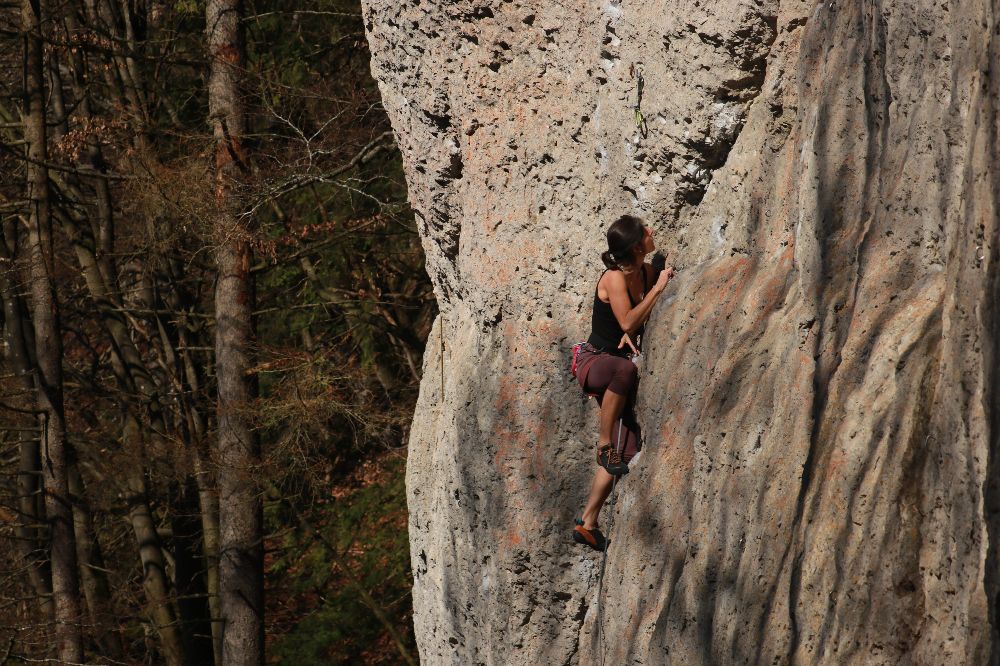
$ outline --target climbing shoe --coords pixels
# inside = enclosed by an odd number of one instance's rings
[[[603,552],[607,547],[608,541],[598,528],[589,530],[584,527],[582,520],[576,518],[573,536],[574,541],[580,544],[586,545],[595,550]]]
[[[628,465],[623,459],[620,452],[615,450],[612,444],[608,443],[598,447],[597,452],[597,463],[613,476],[621,476],[628,473]]]

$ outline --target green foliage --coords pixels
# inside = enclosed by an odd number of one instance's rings
[[[175,12],[179,15],[187,15],[200,17],[204,15],[204,1],[200,2],[197,0],[176,0],[173,4]]]
[[[416,653],[410,618],[409,590],[411,582],[409,569],[403,460],[396,458],[385,458],[373,479],[333,501],[316,528],[323,532],[326,543],[319,541],[303,530],[296,530],[284,539],[285,554],[271,565],[268,576],[274,585],[287,586],[301,595],[316,594],[315,599],[303,618],[275,643],[271,652],[273,663],[301,666],[347,663],[389,664],[403,661],[382,623],[362,600],[357,587],[362,585],[405,636],[411,655]],[[343,567],[349,568],[350,574],[344,575]],[[330,553],[331,545],[338,552]]]

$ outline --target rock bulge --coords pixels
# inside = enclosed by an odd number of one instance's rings
[[[420,399],[411,435],[408,475],[415,626],[423,664],[668,664],[769,663],[943,664],[990,663],[996,638],[997,442],[997,143],[996,8],[984,3],[648,0],[637,2],[364,0],[374,71],[397,136],[441,312],[427,347]],[[587,334],[605,227],[622,212],[643,215],[679,272],[649,324],[639,392],[645,447],[603,519],[612,537],[600,614],[596,597],[598,558],[569,543],[569,530],[590,485],[597,413],[568,374],[568,349]]]

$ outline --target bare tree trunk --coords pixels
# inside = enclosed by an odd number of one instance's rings
[[[95,254],[106,285],[114,284],[114,277],[110,264],[114,249],[113,208],[109,181],[99,175],[106,171],[104,160],[97,137],[91,134],[87,136],[85,149],[81,155],[80,166],[85,170],[93,171],[96,175],[91,184],[95,191],[96,215],[91,216],[93,235],[95,239]],[[73,49],[69,55],[71,70],[70,83],[78,109],[79,116],[86,121],[91,121],[93,117],[86,73],[86,64],[81,49]],[[69,35],[75,35],[79,29],[74,7],[66,7],[64,15],[64,24]],[[121,299],[114,298],[115,302]]]
[[[126,481],[129,494],[129,517],[137,543],[144,574],[143,584],[151,617],[161,641],[161,647],[165,660],[170,664],[179,664],[187,662],[170,595],[170,584],[163,565],[165,559],[148,504],[145,479],[146,457],[138,426],[140,407],[123,400],[124,419],[122,432],[125,443],[132,448],[134,465],[130,470]],[[88,225],[63,215],[64,228],[74,246],[84,280],[95,303],[101,324],[112,342],[111,364],[123,392],[145,404],[144,415],[152,427],[153,437],[160,437],[167,429],[161,410],[154,405],[159,389],[154,378],[133,341],[124,315],[118,310],[112,286],[104,281],[105,272],[100,267],[101,259]],[[109,262],[107,272],[112,270]]]
[[[148,501],[144,465],[134,465],[126,472],[129,495],[127,499],[130,522],[139,546],[139,552],[144,574],[143,584],[149,607],[149,613],[160,639],[161,650],[165,661],[169,666],[182,666],[185,662],[182,639],[171,600],[165,558],[160,540]],[[142,448],[140,425],[129,411],[125,411],[123,431],[126,446],[138,450]]]
[[[197,491],[201,528],[201,542],[205,580],[208,603],[214,663],[222,664],[222,625],[218,620],[221,616],[219,597],[218,559],[219,549],[219,513],[218,498],[206,438],[206,423],[195,397],[201,393],[202,380],[200,368],[195,363],[188,348],[191,346],[190,332],[184,321],[171,330],[176,337],[176,344],[167,330],[169,325],[159,320],[163,355],[174,374],[177,387],[186,387],[186,390],[178,390],[183,421],[184,440],[188,443],[189,453],[193,468],[192,476]],[[182,272],[174,261],[166,260],[164,268],[168,285],[167,307],[176,311],[186,311],[194,305],[186,291],[179,284]]]
[[[56,653],[62,662],[81,663],[83,658],[80,600],[73,518],[68,489],[67,446],[63,406],[62,367],[62,349],[58,308],[54,287],[54,260],[52,246],[48,174],[43,165],[47,158],[44,83],[45,76],[42,45],[40,0],[21,0],[21,14],[25,45],[25,136],[28,160],[26,165],[29,201],[28,234],[30,257],[30,288],[38,373],[36,378],[38,407],[41,412],[43,477],[46,511],[50,527],[50,554],[54,608]]]
[[[202,530],[202,549],[205,560],[206,584],[209,602],[214,659],[215,664],[222,664],[222,624],[218,620],[222,617],[219,592],[219,499],[215,478],[210,463],[210,455],[206,443],[206,425],[203,417],[195,405],[188,407],[194,476],[198,492]],[[188,331],[181,327],[179,331],[179,346],[184,348],[181,353],[184,375],[192,395],[197,395],[201,390],[201,376],[189,350]]]
[[[111,611],[111,596],[100,546],[94,531],[90,508],[87,502],[83,478],[77,465],[70,459],[68,471],[68,482],[72,507],[80,581],[94,638],[105,657],[120,658],[124,653],[124,647]],[[57,51],[50,54],[48,70],[51,83],[49,98],[52,110],[50,123],[54,129],[53,136],[57,140],[68,132],[69,128]],[[98,197],[97,207],[100,221],[104,221],[103,211],[109,210],[110,202],[107,179],[95,178]],[[83,168],[97,172],[96,164],[99,159],[99,150],[93,137],[89,137],[87,149],[79,163]],[[71,81],[74,92],[81,95],[84,91],[75,79],[76,72],[82,72],[82,54],[77,50],[71,53],[74,77]],[[67,32],[75,33],[76,22],[71,8],[62,7],[62,16]],[[84,118],[90,119],[89,103],[85,94],[79,99],[79,108]],[[84,201],[83,193],[73,184],[75,200]]]
[[[38,511],[41,492],[38,475],[40,471],[39,442],[30,433],[19,433],[18,506],[21,516],[16,532],[16,545],[27,569],[31,585],[38,599],[39,610],[44,618],[51,618],[54,612],[51,595],[51,580],[45,557],[45,548],[38,531],[34,526],[40,524],[45,516]]]
[[[81,584],[92,628],[92,634],[102,652],[102,656],[118,659],[124,654],[124,648],[112,608],[109,583],[105,571],[105,565],[102,552],[94,530],[90,508],[84,496],[84,484],[78,464],[70,464],[68,484],[73,503],[74,530],[76,542]]]
[[[92,182],[96,195],[96,216],[92,216],[93,242],[76,242],[77,252],[91,295],[102,309],[104,323],[115,342],[121,362],[118,367],[122,369],[128,368],[136,388],[147,397],[154,391],[152,374],[144,365],[129,336],[125,317],[114,309],[122,306],[121,297],[113,290],[115,270],[111,264],[114,248],[114,226],[109,181],[98,176]],[[193,440],[191,450],[201,506],[202,544],[215,662],[221,663],[222,633],[218,578],[219,529],[218,520],[218,496],[202,444],[205,432],[196,408],[190,406],[188,410],[198,422],[191,428]],[[72,83],[78,106],[78,113],[85,118],[91,118],[89,94],[85,79],[85,66],[81,50],[71,53],[73,68]],[[80,165],[99,174],[104,171],[104,160],[96,139],[92,136],[87,139],[87,149],[81,156]],[[91,21],[101,22],[102,11],[106,19],[105,28],[112,30],[114,7],[105,2],[100,9],[96,0],[87,0],[86,4]],[[193,395],[198,393],[197,372],[191,362],[189,351],[184,351],[184,371],[178,376],[178,382],[188,381]],[[126,82],[126,97],[136,104],[142,91]],[[75,16],[70,11],[65,17],[67,29],[72,34],[77,28]],[[126,25],[126,34],[131,48],[136,46],[131,25]],[[138,72],[133,63],[128,66],[133,81],[138,80]],[[179,333],[181,346],[187,346],[182,323]],[[140,134],[139,145],[144,145],[144,135]],[[71,237],[78,237],[80,233],[70,230]],[[176,291],[176,286],[171,282],[170,291]],[[136,114],[143,115],[143,110],[137,108]],[[126,14],[121,20],[131,20]]]
[[[174,389],[179,398],[176,429],[186,444],[193,470],[192,477],[193,484],[184,484],[184,502],[189,502],[191,488],[197,488],[201,534],[201,542],[205,591],[207,595],[209,628],[199,627],[201,616],[196,604],[179,603],[183,618],[187,618],[187,610],[197,610],[194,620],[185,619],[185,623],[193,622],[193,631],[197,634],[207,630],[211,635],[212,661],[221,665],[223,631],[219,598],[219,512],[218,499],[206,436],[206,427],[197,396],[201,394],[202,372],[191,357],[191,332],[186,321],[175,322],[156,315],[158,348],[163,367],[170,373]],[[196,304],[183,286],[183,268],[176,259],[167,257],[160,264],[165,285],[163,289],[166,309],[181,312],[191,310]],[[194,652],[188,651],[188,661],[193,663],[203,659],[202,646],[198,641],[192,642],[185,638],[186,644],[194,648]],[[160,305],[151,299],[137,298],[133,304],[147,310],[155,310]],[[137,293],[152,294],[151,284],[149,289],[130,290]],[[200,338],[206,334],[201,332],[194,334]],[[195,346],[205,346],[200,340]]]
[[[51,580],[46,553],[47,536],[40,533],[37,527],[45,521],[43,490],[40,476],[42,472],[39,432],[24,431],[19,433],[19,460],[17,485],[18,507],[20,518],[16,531],[18,552],[27,567],[31,586],[39,600],[39,609],[43,618],[53,618],[54,610],[51,594]],[[15,384],[27,397],[34,392],[34,386],[27,316],[27,310],[15,286],[16,275],[13,261],[17,251],[16,230],[11,220],[3,224],[3,236],[0,240],[0,255],[6,266],[0,273],[0,296],[3,300],[4,354],[16,378]],[[19,401],[19,408],[30,410],[31,404]]]
[[[174,487],[171,495],[175,499],[170,509],[173,551],[175,559],[175,589],[177,594],[179,615],[183,619],[182,630],[187,666],[211,666],[215,663],[213,635],[211,630],[212,618],[207,597],[203,563],[200,548],[202,524],[200,519],[199,502],[195,479],[188,475],[181,486]]]
[[[195,451],[195,478],[198,489],[202,523],[202,548],[205,560],[206,574],[206,583],[210,613],[212,621],[211,626],[214,660],[216,665],[222,664],[223,627],[220,621],[222,616],[219,579],[219,554],[220,540],[218,492],[212,481],[206,458],[200,451]],[[202,442],[196,441],[195,446],[200,447]]]
[[[99,319],[113,343],[111,363],[124,393],[139,399],[154,433],[164,433],[168,430],[161,410],[153,406],[162,389],[134,344],[128,321],[120,309],[124,304],[114,277],[117,273],[111,259],[114,249],[114,223],[110,190],[106,179],[97,176],[92,182],[96,196],[96,214],[85,220],[71,210],[58,216],[74,247],[89,292],[100,314]],[[175,615],[170,594],[170,583],[163,566],[165,556],[160,540],[149,538],[155,531],[146,497],[145,458],[136,427],[141,409],[125,400],[121,406],[126,413],[123,423],[123,438],[134,443],[136,467],[129,475],[130,519],[137,541],[144,572],[144,586],[152,620],[161,641],[161,649],[168,663],[204,663],[204,649],[198,640],[188,640],[187,633],[210,633],[214,628],[207,611],[196,610],[206,602],[196,594],[191,598],[177,603],[179,617]],[[72,56],[73,73],[72,82],[79,114],[86,119],[91,118],[89,97],[83,76],[84,62],[78,50]],[[103,156],[95,138],[91,136],[77,162],[84,170],[98,174],[104,170]],[[67,178],[63,184],[75,200],[85,200],[85,194],[74,180]],[[60,91],[53,90],[54,108],[65,108]],[[67,31],[74,32],[76,25],[75,18],[69,13],[65,17]],[[186,579],[183,594],[190,592],[198,582]],[[89,602],[91,589],[84,576],[84,587]],[[182,556],[190,559],[189,544]],[[152,308],[155,304],[142,302],[143,307]],[[186,577],[194,579],[196,571]],[[185,611],[194,611],[190,618]]]
[[[244,115],[237,82],[243,73],[245,57],[241,25],[243,6],[239,0],[208,0],[206,11],[206,33],[210,60],[209,109],[216,143],[215,154],[216,217],[214,227],[216,247],[217,283],[215,297],[216,325],[216,372],[218,391],[218,442],[220,529],[220,598],[223,623],[223,666],[264,664],[262,503],[253,479],[260,448],[248,414],[257,387],[252,373],[254,334],[252,316],[255,293],[251,269],[250,220],[240,215],[238,188],[243,160]]]

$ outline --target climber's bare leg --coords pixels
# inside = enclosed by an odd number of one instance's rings
[[[609,443],[615,444],[620,433],[615,432],[615,425],[618,421],[623,411],[627,401],[627,396],[616,393],[608,388],[601,397],[600,428],[598,445]],[[613,477],[602,467],[598,467],[593,480],[589,497],[582,516],[584,527],[589,530],[597,527],[599,514],[602,507],[613,487]]]
[[[592,485],[589,497],[585,508],[582,515],[582,519],[584,522],[584,528],[590,530],[598,527],[598,519],[601,508],[612,490],[613,484],[613,477],[602,467],[598,467]]]

